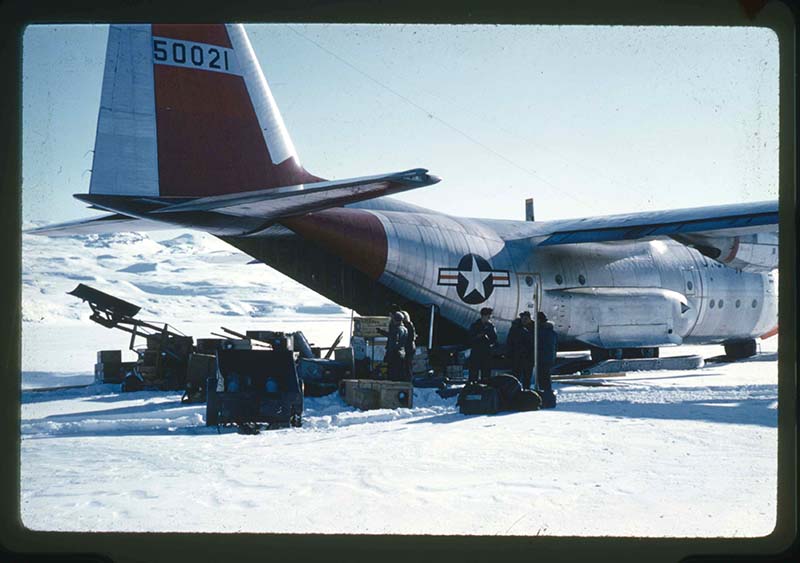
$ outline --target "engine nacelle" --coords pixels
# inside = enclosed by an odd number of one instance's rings
[[[689,306],[685,296],[677,292],[660,288],[577,288],[547,292],[557,308],[563,308],[570,311],[569,326],[566,331],[572,337],[587,344],[601,348],[650,347],[682,344],[682,332],[686,329]]]
[[[728,237],[691,237],[695,247],[703,254],[732,268],[752,272],[763,272],[772,270],[778,267],[778,233],[756,233],[756,234]]]

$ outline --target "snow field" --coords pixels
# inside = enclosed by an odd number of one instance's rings
[[[431,390],[416,389],[414,409],[358,411],[344,404],[337,395],[307,400],[303,427],[248,436],[204,426],[205,405],[182,405],[176,393],[145,392],[116,394],[111,384],[23,395],[22,521],[33,529],[116,531],[177,531],[555,535],[756,536],[769,534],[775,523],[776,465],[776,386],[664,387],[657,383],[670,372],[656,372],[651,388],[560,386],[560,402],[557,410],[467,417],[458,414],[454,398],[442,399]]]

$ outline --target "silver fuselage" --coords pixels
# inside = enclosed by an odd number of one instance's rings
[[[439,214],[409,213],[373,210],[387,233],[388,252],[385,270],[378,281],[408,299],[424,305],[435,304],[443,317],[464,328],[475,320],[480,307],[492,307],[498,331],[502,339],[521,310],[542,310],[555,325],[561,343],[578,342],[603,348],[678,345],[684,343],[719,343],[759,337],[777,325],[777,271],[754,273],[731,268],[671,239],[620,243],[589,243],[553,246],[537,246],[537,238],[518,236],[522,222],[457,218]],[[456,286],[447,282],[447,272],[457,273],[458,262],[469,253],[485,258],[500,281],[481,295],[473,293],[474,301],[487,297],[478,303],[466,303]]]

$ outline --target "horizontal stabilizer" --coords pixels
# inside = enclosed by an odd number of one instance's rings
[[[426,169],[415,169],[402,172],[343,180],[318,182],[304,185],[290,186],[200,198],[163,207],[152,213],[157,214],[209,211],[244,217],[256,217],[269,220],[302,214],[392,194],[434,184],[441,180],[438,177],[428,174]]]
[[[163,230],[173,228],[171,225],[159,222],[136,218],[121,214],[111,214],[55,224],[23,231],[27,234],[42,235],[53,237],[66,237],[79,235],[106,234],[121,232],[125,232],[157,230]]]

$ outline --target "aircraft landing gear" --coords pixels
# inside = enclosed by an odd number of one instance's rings
[[[757,353],[756,341],[753,338],[748,340],[724,343],[725,355],[731,359],[741,359],[753,356]]]

